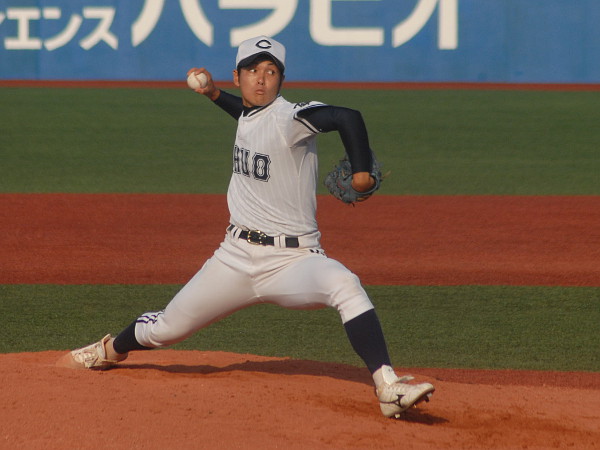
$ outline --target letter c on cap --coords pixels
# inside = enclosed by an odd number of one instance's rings
[[[264,39],[256,43],[256,47],[263,49],[268,49],[272,47],[272,45],[268,40]]]

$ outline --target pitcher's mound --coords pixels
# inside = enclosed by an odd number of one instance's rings
[[[211,449],[347,449],[394,448],[415,449],[600,448],[600,373],[582,373],[485,371],[426,369],[397,369],[402,374],[409,372],[419,380],[431,381],[437,389],[431,401],[407,412],[402,420],[386,419],[380,413],[368,371],[347,365],[215,352],[158,350],[135,353],[117,368],[107,371],[72,370],[54,365],[65,352],[48,352],[0,355],[0,424],[0,447],[26,449],[171,449],[178,448]]]

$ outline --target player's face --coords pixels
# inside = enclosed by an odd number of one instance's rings
[[[260,62],[234,71],[234,84],[240,89],[244,106],[248,107],[263,106],[272,102],[277,96],[280,89],[282,78],[282,74],[276,65],[271,60],[264,60]]]

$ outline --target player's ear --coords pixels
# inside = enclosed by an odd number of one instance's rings
[[[236,87],[240,87],[239,78],[239,74],[238,70],[233,70],[233,82]]]

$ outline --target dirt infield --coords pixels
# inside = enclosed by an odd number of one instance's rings
[[[600,197],[590,196],[566,197],[501,197],[479,196],[405,197],[377,196],[356,207],[346,206],[329,196],[319,197],[318,217],[323,236],[322,244],[328,255],[341,261],[358,274],[364,284],[415,285],[459,285],[463,284],[504,285],[594,286],[600,285]],[[4,254],[0,261],[0,283],[114,284],[118,283],[153,284],[186,282],[212,254],[222,240],[229,218],[224,197],[219,195],[19,194],[0,194],[0,246]]]
[[[600,373],[577,373],[397,368],[436,385],[433,400],[398,421],[381,417],[367,370],[344,365],[214,352],[161,350],[134,354],[119,368],[105,372],[74,371],[54,365],[64,351],[0,355],[0,448],[37,449],[163,449],[167,448],[214,449],[363,449],[382,448],[427,449],[600,449]],[[327,197],[319,199],[319,218],[328,254],[345,262],[367,284],[488,284],[597,286],[600,279],[600,198],[594,197],[378,197],[352,209]],[[183,283],[195,272],[221,241],[228,218],[223,196],[165,195],[46,195],[0,194],[0,283]]]

